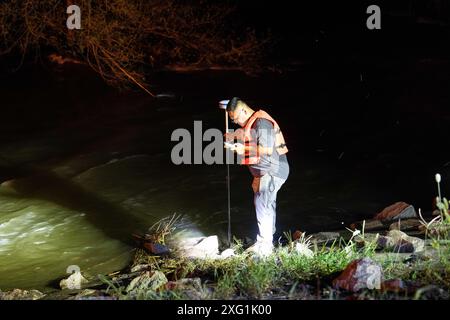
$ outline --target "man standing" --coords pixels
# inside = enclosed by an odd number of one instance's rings
[[[276,212],[276,197],[278,191],[287,179],[289,174],[289,166],[286,154],[288,152],[282,132],[276,121],[263,110],[255,111],[239,98],[235,97],[227,103],[227,112],[232,121],[242,127],[233,133],[228,133],[224,136],[227,142],[233,142],[236,138],[239,143],[225,146],[239,155],[240,164],[248,166],[253,177],[252,187],[254,192],[254,202],[259,232],[257,236],[257,242],[247,250],[261,256],[268,256],[273,251],[273,236],[275,232]]]

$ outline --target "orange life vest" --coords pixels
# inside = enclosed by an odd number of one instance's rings
[[[252,133],[252,127],[255,121],[260,118],[265,119],[269,121],[273,124],[275,136],[275,149],[278,153],[280,155],[286,154],[288,151],[283,135],[280,128],[277,123],[269,114],[262,110],[257,111],[253,113],[253,114],[248,120],[244,127],[244,143],[245,147],[250,146],[252,151],[245,151],[244,156],[241,162],[242,165],[250,165],[259,163],[260,159],[257,147],[257,142],[253,140]]]

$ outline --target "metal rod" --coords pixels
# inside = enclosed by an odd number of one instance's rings
[[[231,246],[231,197],[230,176],[230,168],[228,158],[228,151],[226,151],[227,173],[227,194],[228,204],[227,202],[228,208],[228,245]],[[228,115],[226,109],[225,110],[225,128],[227,134],[228,132]]]

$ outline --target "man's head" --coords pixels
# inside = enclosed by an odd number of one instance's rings
[[[254,111],[244,102],[238,98],[234,96],[229,102],[226,109],[231,120],[235,123],[243,127],[249,118],[250,118]]]

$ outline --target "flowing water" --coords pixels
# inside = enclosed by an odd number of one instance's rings
[[[40,70],[1,79],[4,115],[1,120],[0,170],[0,289],[54,287],[70,265],[77,265],[88,276],[120,270],[128,264],[132,256],[131,233],[144,231],[158,220],[176,213],[184,215],[189,230],[196,235],[218,234],[222,240],[226,238],[227,222],[226,169],[225,165],[173,165],[169,154],[175,143],[170,140],[174,128],[185,128],[192,132],[195,120],[202,121],[203,128],[223,128],[223,112],[217,108],[217,101],[235,95],[246,98],[270,112],[282,126],[289,145],[290,178],[279,192],[277,237],[284,231],[300,229],[309,232],[332,229],[372,215],[393,202],[403,200],[429,210],[434,193],[433,178],[435,171],[448,172],[448,151],[435,152],[438,142],[432,142],[435,134],[448,137],[447,125],[437,116],[429,116],[432,122],[422,123],[422,113],[393,111],[391,98],[386,92],[371,101],[358,73],[342,78],[333,72],[310,70],[294,76],[249,78],[241,75],[209,73],[190,75],[163,74],[155,78],[161,88],[174,90],[176,97],[155,100],[137,93],[119,93],[107,88],[93,76],[76,70]],[[257,230],[252,205],[251,176],[246,168],[231,166],[232,231],[234,236],[253,238]],[[379,101],[391,101],[380,111],[372,108]]]

